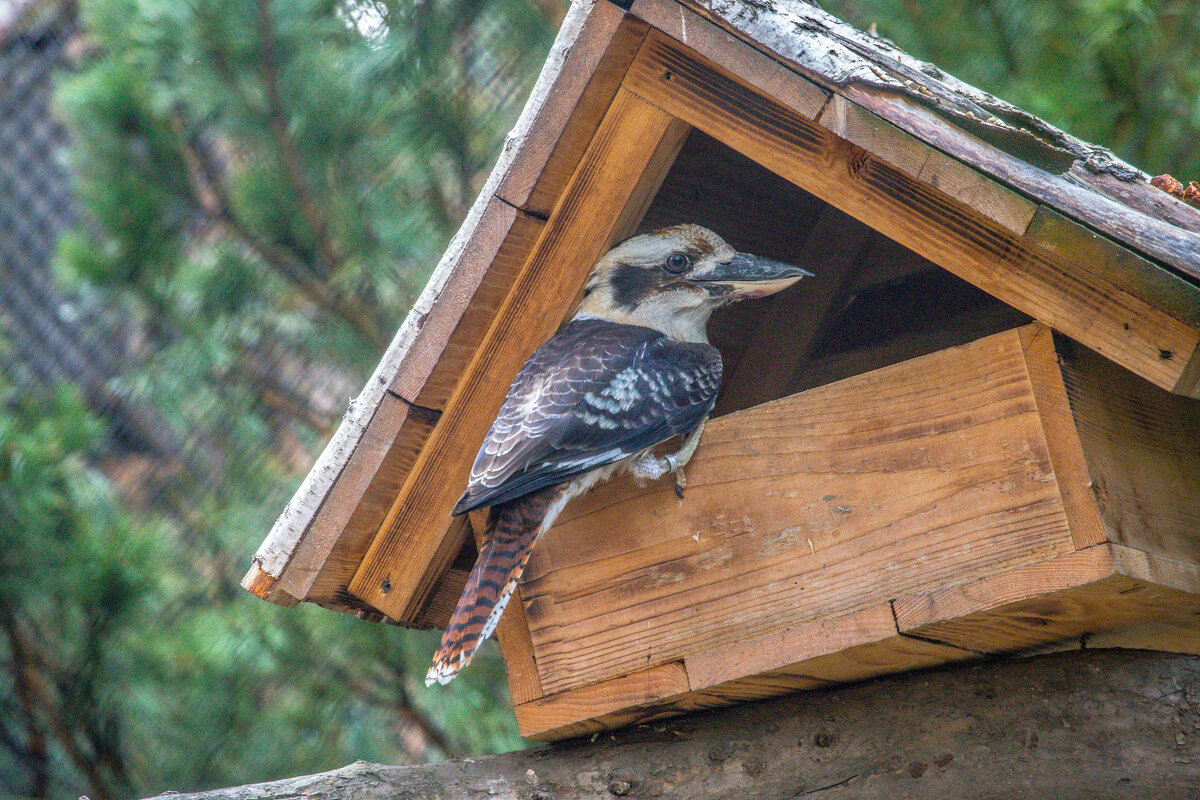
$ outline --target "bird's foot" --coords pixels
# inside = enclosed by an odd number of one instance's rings
[[[630,473],[640,482],[657,480],[673,469],[667,458],[657,458],[651,452],[633,461],[630,466]]]
[[[652,454],[648,454],[632,462],[630,470],[635,479],[641,482],[648,480],[657,480],[668,473],[674,473],[676,479],[675,488],[676,495],[681,499],[683,498],[683,491],[686,487],[686,477],[683,469],[684,465],[677,456],[677,454],[669,454],[661,458],[656,457]]]

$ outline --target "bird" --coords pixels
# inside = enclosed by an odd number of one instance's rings
[[[475,563],[426,676],[425,685],[446,684],[468,665],[481,644],[493,633],[540,535],[550,528],[567,502],[625,469],[641,482],[673,473],[681,500],[686,482],[684,469],[696,448],[718,394],[722,372],[721,353],[708,342],[706,327],[713,310],[735,301],[773,294],[812,274],[803,268],[737,251],[713,231],[695,224],[679,224],[628,238],[608,251],[592,268],[575,314],[558,332],[538,348],[519,371],[475,459],[467,488],[451,512],[456,515],[490,507]],[[676,437],[682,437],[678,451],[657,458],[653,448]]]

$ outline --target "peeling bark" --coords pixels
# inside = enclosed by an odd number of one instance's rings
[[[377,798],[490,798],[494,800],[576,800],[613,797],[790,800],[803,797],[907,800],[967,797],[1070,800],[1088,798],[1192,798],[1200,785],[1200,657],[1155,652],[1110,650],[1069,652],[904,675],[685,717],[520,752],[413,767],[393,767],[361,762],[327,773],[183,796],[173,795],[171,800],[373,800]]]

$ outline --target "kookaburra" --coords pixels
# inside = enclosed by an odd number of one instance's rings
[[[592,268],[578,311],[558,333],[536,350],[517,375],[473,465],[469,485],[453,510],[456,515],[491,506],[475,565],[426,676],[426,684],[449,682],[469,661],[496,626],[539,536],[551,526],[567,502],[625,467],[638,479],[656,479],[672,471],[680,492],[684,483],[683,468],[694,451],[721,384],[721,353],[707,342],[706,326],[713,310],[732,301],[775,294],[810,273],[798,267],[738,252],[710,230],[694,225],[680,225],[629,238],[612,249]],[[681,435],[680,450],[662,458],[654,456],[654,446]]]

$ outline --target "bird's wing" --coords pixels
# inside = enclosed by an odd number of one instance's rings
[[[468,489],[456,505],[454,514],[503,502],[616,461],[693,429],[711,411],[721,380],[721,360],[718,351],[709,345],[677,342],[651,329],[596,320],[576,320],[536,351],[518,375],[475,460]]]

